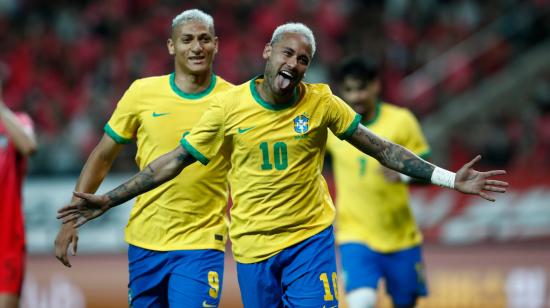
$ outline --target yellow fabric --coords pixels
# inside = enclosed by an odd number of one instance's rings
[[[231,149],[231,160],[232,169],[229,174],[233,201],[231,212],[230,236],[233,246],[233,253],[236,260],[242,263],[255,263],[269,258],[283,249],[300,242],[322,231],[333,223],[335,212],[325,181],[321,174],[328,128],[341,137],[346,137],[356,129],[360,119],[342,100],[333,95],[327,85],[301,83],[294,102],[277,110],[261,99],[254,86],[256,79],[214,97],[209,109],[189,135],[182,140],[182,145],[199,160],[206,164],[224,143]]]
[[[133,245],[148,249],[160,251],[199,249],[211,249],[224,250],[227,237],[227,220],[226,213],[228,193],[227,173],[229,169],[229,163],[217,154],[208,166],[203,166],[199,163],[192,164],[174,179],[138,197],[131,212],[125,233],[126,241]],[[183,134],[190,131],[207,109],[212,96],[234,86],[213,74],[210,87],[201,93],[195,94],[186,94],[176,87],[172,74],[136,80],[125,93],[105,128],[105,132],[118,142],[123,143],[130,141],[135,135],[137,144],[136,162],[141,170],[158,157],[176,148]]]
[[[338,243],[358,242],[366,244],[371,248],[380,252],[391,252],[414,246],[422,242],[422,237],[417,227],[408,201],[409,197],[407,185],[402,183],[390,183],[384,177],[382,171],[384,167],[375,159],[362,153],[347,142],[342,142],[334,136],[329,136],[328,149],[332,156],[336,187],[336,204],[337,212],[336,237]],[[420,156],[427,156],[430,150],[417,121],[410,111],[396,106],[380,102],[377,106],[377,117],[370,123],[364,123],[370,130],[386,139],[403,146]]]

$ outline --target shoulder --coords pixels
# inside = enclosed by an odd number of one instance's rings
[[[212,93],[212,97],[209,97],[209,101],[213,104],[218,104],[229,105],[237,103],[241,100],[238,98],[249,91],[249,84],[245,83],[240,85],[234,85],[230,83],[226,83],[226,89],[222,91],[216,91],[216,93]]]
[[[412,112],[408,109],[407,108],[398,106],[390,103],[385,102],[381,102],[381,112],[382,112],[389,115],[389,116],[396,117],[403,119],[415,119],[416,121],[416,118]]]
[[[317,96],[325,98],[325,97],[329,97],[333,95],[332,90],[331,90],[329,85],[328,84],[320,83],[310,83],[302,82],[302,84],[306,90],[306,94],[314,95]]]
[[[224,85],[225,89],[224,91],[217,92],[213,95],[216,97],[222,97],[231,98],[235,96],[236,95],[249,92],[249,82],[244,83],[239,85],[235,85],[228,82],[224,82],[226,83]]]
[[[302,83],[305,92],[304,96],[308,102],[317,104],[320,103],[326,108],[330,108],[331,105],[336,101],[341,99],[337,96],[333,94],[331,89],[328,84],[318,83]]]
[[[170,79],[170,75],[163,75],[159,76],[154,76],[142,78],[135,80],[134,83],[144,86],[153,85],[155,85],[159,83],[164,83]]]
[[[130,90],[140,90],[146,88],[157,88],[161,85],[169,83],[170,75],[164,75],[160,76],[154,76],[137,79],[132,83],[129,89]]]
[[[231,89],[232,88],[236,86],[232,83],[226,80],[220,76],[219,75],[215,75],[216,77],[216,88],[222,91],[225,90]]]

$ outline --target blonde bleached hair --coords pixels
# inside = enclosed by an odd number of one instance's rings
[[[301,23],[287,23],[277,27],[274,31],[271,39],[270,44],[272,45],[279,41],[284,33],[295,33],[300,34],[305,37],[308,42],[311,46],[312,50],[312,57],[315,53],[316,49],[316,44],[315,39],[313,33],[311,29],[305,25]]]
[[[172,21],[172,33],[174,33],[174,30],[179,26],[188,22],[199,22],[207,25],[212,35],[215,35],[214,25],[214,21],[212,16],[198,9],[190,9],[184,11],[175,17]]]

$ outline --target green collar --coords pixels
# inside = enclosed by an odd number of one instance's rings
[[[171,73],[170,76],[170,86],[173,91],[179,96],[185,99],[189,99],[194,100],[202,98],[209,94],[213,89],[215,86],[217,80],[217,76],[215,74],[211,74],[211,76],[210,85],[204,90],[200,92],[196,93],[187,93],[178,88],[178,87],[175,82],[175,73]]]
[[[274,105],[269,103],[262,99],[255,87],[256,81],[259,78],[263,78],[263,75],[259,75],[251,80],[250,83],[250,90],[252,95],[256,102],[260,104],[263,107],[270,110],[276,110],[276,111],[285,109],[291,107],[297,102],[299,97],[298,92],[298,88],[295,88],[292,101],[286,104]]]
[[[382,102],[381,101],[377,101],[375,104],[375,114],[373,118],[371,120],[365,121],[362,124],[366,126],[368,126],[374,124],[378,119],[380,115]]]

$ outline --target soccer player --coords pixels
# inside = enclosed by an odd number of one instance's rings
[[[125,238],[129,245],[128,253],[129,269],[129,296],[132,307],[209,307],[217,306],[220,300],[224,265],[224,252],[227,235],[226,209],[228,194],[227,173],[230,164],[218,153],[212,157],[212,165],[204,166],[195,163],[173,180],[137,198],[126,227]],[[177,146],[181,137],[190,131],[207,108],[212,95],[229,89],[233,85],[213,74],[212,65],[218,46],[212,17],[199,10],[186,10],[173,19],[171,36],[167,41],[168,53],[174,57],[175,72],[169,75],[139,79],[132,84],[118,103],[116,109],[104,129],[105,133],[85,164],[74,190],[82,192],[95,192],[109,170],[115,158],[124,144],[130,143],[135,135],[137,144],[136,162],[141,170],[158,157]],[[73,243],[73,255],[76,251],[76,235],[73,224],[61,228],[55,243],[56,256],[65,266],[70,266],[67,254],[69,243]]]
[[[477,172],[470,167],[477,159],[469,163],[456,174],[427,163],[402,147],[380,138],[360,124],[360,118],[345,102],[333,95],[327,85],[302,83],[302,79],[315,53],[315,40],[311,30],[302,24],[291,23],[278,26],[262,52],[266,63],[263,75],[214,97],[209,108],[191,132],[181,140],[181,146],[155,160],[126,183],[103,195],[75,193],[81,199],[60,210],[58,217],[66,222],[76,220],[75,226],[79,226],[110,208],[159,185],[177,175],[187,166],[197,160],[207,165],[223,145],[229,145],[229,156],[232,167],[229,177],[234,203],[231,212],[230,236],[237,265],[238,277],[244,307],[334,307],[338,305],[337,280],[333,228],[335,210],[321,173],[328,128],[341,138],[348,140],[389,167],[403,173],[457,189],[462,192],[477,194],[494,201],[482,189],[504,192],[505,182],[485,179],[505,171]]]
[[[31,119],[26,113],[13,113],[4,103],[2,97],[2,86],[0,82],[0,204],[0,308],[18,308],[24,274],[25,250],[25,240],[22,205],[22,184],[26,169],[26,158],[36,151],[37,147]]]
[[[331,134],[328,139],[327,148],[332,157],[337,193],[336,240],[339,246],[345,281],[347,306],[351,308],[375,307],[376,301],[376,291],[379,280],[384,278],[387,291],[391,296],[395,307],[414,307],[418,296],[425,296],[427,292],[423,271],[421,248],[422,237],[417,227],[409,205],[407,183],[413,179],[383,167],[378,161]],[[419,124],[413,114],[409,110],[380,101],[379,97],[381,85],[377,69],[358,59],[352,59],[341,65],[338,76],[339,92],[344,100],[362,117],[362,124],[377,135],[406,148],[422,158],[429,156],[430,150]]]

